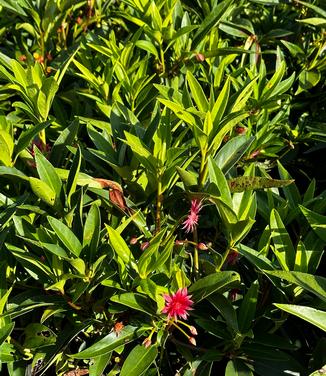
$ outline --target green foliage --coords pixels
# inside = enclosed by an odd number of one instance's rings
[[[326,238],[325,172],[321,155],[325,148],[326,12],[322,1],[213,0],[209,1],[161,0],[90,1],[86,0],[16,1],[0,1],[0,268],[0,372],[11,376],[88,374],[93,375],[246,375],[317,374],[325,365],[325,314],[326,283],[321,269]],[[184,291],[192,296],[187,316],[174,319],[161,311],[168,307],[166,295]]]

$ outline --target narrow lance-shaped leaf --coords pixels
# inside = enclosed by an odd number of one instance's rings
[[[239,328],[241,332],[245,334],[250,330],[253,320],[255,316],[259,287],[258,280],[254,281],[243,299],[239,310],[238,311],[238,316]]]
[[[69,227],[59,220],[55,218],[48,216],[47,218],[50,225],[55,232],[58,237],[71,253],[77,256],[79,256],[80,253],[82,249],[82,246],[80,242],[76,236],[69,228]]]
[[[34,146],[35,158],[36,165],[37,171],[41,180],[48,184],[55,193],[56,194],[56,198],[59,199],[61,190],[62,184],[61,180],[56,172],[55,168],[52,165],[45,157],[36,146]]]
[[[32,190],[36,196],[49,205],[52,206],[55,204],[56,196],[55,192],[52,189],[48,184],[41,180],[30,176],[29,180]]]
[[[272,276],[282,279],[286,280],[286,281],[297,285],[317,296],[322,300],[326,301],[326,278],[319,276],[301,272],[274,270],[276,271],[264,270],[265,273]]]
[[[72,165],[68,176],[66,189],[67,191],[67,200],[69,207],[70,205],[71,197],[74,192],[76,191],[78,176],[80,170],[81,162],[81,152],[79,147],[78,146],[77,151],[75,157],[74,157]]]
[[[236,164],[245,153],[248,149],[255,139],[255,137],[248,138],[245,136],[239,136],[233,138],[229,141],[220,149],[215,157],[215,160],[219,168],[226,174],[232,167],[236,165]]]
[[[270,219],[271,239],[273,240],[274,246],[272,248],[283,270],[293,270],[295,262],[295,250],[292,243],[291,239],[286,229],[278,212],[274,208],[271,213]]]
[[[220,292],[224,292],[228,288],[232,288],[229,286],[233,286],[240,282],[240,277],[238,273],[230,271],[225,271],[211,274],[198,280],[192,285],[190,287],[188,291],[192,296],[193,300],[197,303],[207,297],[211,294],[217,291]]]
[[[142,345],[138,345],[132,349],[127,358],[124,362],[121,371],[120,376],[139,376],[143,374],[150,366],[154,361],[158,353],[158,350],[156,346],[151,346],[147,348]]]
[[[106,225],[107,233],[108,231],[110,243],[115,252],[122,260],[125,264],[127,264],[131,263],[134,269],[137,271],[138,269],[137,265],[135,264],[135,260],[133,255],[124,240],[118,232],[110,226]]]
[[[248,190],[252,190],[270,188],[281,187],[286,186],[291,184],[295,180],[284,180],[272,179],[261,177],[243,176],[238,178],[229,179],[228,182],[230,189],[232,193],[238,192],[242,192]]]
[[[296,316],[316,326],[326,332],[326,312],[312,308],[313,307],[295,305],[287,304],[278,304],[274,303],[274,305],[278,308]]]
[[[199,110],[203,112],[207,112],[208,110],[209,105],[205,94],[200,84],[199,83],[190,71],[187,71],[186,78],[187,76],[187,81],[189,85],[191,93],[197,106]]]
[[[306,219],[316,234],[325,242],[326,242],[326,216],[316,213],[300,205],[301,206],[299,206]]]
[[[144,327],[138,328],[130,325],[126,325],[122,330],[118,336],[113,331],[109,334],[91,346],[84,350],[76,354],[70,355],[74,358],[79,359],[88,359],[102,355],[110,352],[122,345],[126,344],[132,341],[140,336],[150,328]]]

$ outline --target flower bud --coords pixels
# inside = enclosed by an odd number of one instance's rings
[[[142,243],[141,242],[140,249],[143,251],[148,248],[149,244],[149,243],[150,242],[146,241]]]
[[[129,245],[133,245],[137,244],[138,240],[139,239],[135,236],[132,236],[129,242],[131,244]]]
[[[202,242],[201,242],[199,243],[198,243],[197,247],[198,249],[203,251],[208,250],[208,248],[206,244]]]
[[[185,241],[181,240],[176,240],[175,243],[176,246],[183,246],[185,243]]]
[[[205,61],[205,56],[201,53],[197,53],[195,56],[196,60],[199,62],[201,62]]]
[[[254,159],[256,157],[260,154],[260,150],[259,149],[250,154],[250,159]]]
[[[236,133],[238,134],[242,134],[246,133],[247,129],[246,131],[246,128],[239,126],[238,125],[235,129]]]
[[[197,334],[198,336],[198,333],[195,327],[194,326],[190,326],[190,328],[189,328],[192,335],[196,336]]]
[[[142,343],[146,349],[147,348],[150,347],[150,346],[152,342],[150,338],[148,337],[146,338],[145,339]]]
[[[189,337],[189,342],[194,346],[196,346],[196,341],[194,337]]]

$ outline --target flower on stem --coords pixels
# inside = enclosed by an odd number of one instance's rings
[[[140,246],[141,251],[143,251],[148,248],[148,246],[151,244],[147,241],[143,242],[142,242]]]
[[[198,249],[203,251],[208,250],[208,247],[205,243],[201,242],[199,243],[198,243],[197,247]]]
[[[189,337],[189,339],[188,339],[190,343],[194,346],[196,346],[196,341],[194,337]]]
[[[150,346],[152,342],[150,337],[147,337],[142,343],[146,349],[147,348],[150,347]]]
[[[199,334],[198,333],[195,327],[194,326],[190,326],[189,329],[191,334],[195,336]]]
[[[188,295],[187,288],[180,288],[177,292],[171,295],[163,294],[165,301],[165,306],[161,313],[168,313],[168,319],[174,317],[175,321],[180,317],[186,320],[188,315],[189,315],[188,311],[193,309],[191,307],[194,302],[190,299],[192,295]]]
[[[202,201],[195,199],[194,198],[191,202],[191,208],[187,218],[183,223],[183,227],[182,228],[187,232],[193,232],[197,225],[198,225],[199,213],[202,208]]]

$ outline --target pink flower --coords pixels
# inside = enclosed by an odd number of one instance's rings
[[[180,317],[186,320],[189,313],[186,311],[192,310],[191,305],[192,307],[193,301],[190,299],[192,295],[188,295],[187,288],[180,288],[177,292],[171,295],[163,294],[166,303],[162,313],[168,313],[168,320],[173,316],[176,322],[178,317]]]
[[[199,213],[202,208],[202,202],[196,199],[195,199],[191,201],[191,207],[190,212],[187,218],[183,223],[183,227],[182,228],[187,232],[193,232],[197,225],[198,225]]]

